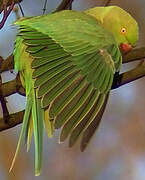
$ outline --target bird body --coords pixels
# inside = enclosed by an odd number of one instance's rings
[[[15,69],[20,72],[20,76],[22,83],[26,90],[26,108],[21,133],[16,152],[12,165],[13,165],[23,139],[26,137],[28,149],[30,145],[32,135],[34,132],[35,150],[35,175],[40,175],[42,160],[44,125],[46,127],[49,137],[53,137],[53,129],[62,128],[59,141],[63,142],[69,135],[69,147],[73,146],[79,137],[82,136],[81,145],[81,150],[84,150],[98,126],[104,110],[113,81],[114,73],[119,71],[122,63],[122,57],[118,46],[127,47],[134,46],[138,38],[138,27],[136,22],[127,12],[116,6],[109,7],[96,7],[82,12],[67,10],[47,15],[23,19],[16,22],[19,27],[19,32],[16,41],[14,53],[15,63]]]

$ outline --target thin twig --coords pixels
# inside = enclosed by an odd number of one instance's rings
[[[12,4],[13,1],[16,5],[16,3],[20,3],[22,0],[7,0],[5,3],[5,0],[0,0],[0,14],[4,9],[5,7],[4,6],[8,7],[9,6]]]
[[[18,3],[18,5],[20,9],[21,13],[23,17],[25,16],[24,13],[23,9],[20,3]]]
[[[22,1],[23,0],[1,0],[0,5],[0,15],[3,11],[3,16],[1,21],[0,22],[0,29],[2,29],[7,19],[14,7],[16,3],[18,3]]]
[[[67,9],[72,9],[72,4],[74,0],[63,0],[60,4],[56,9],[54,12],[56,12]]]
[[[43,14],[45,14],[47,4],[47,0],[45,0],[44,6],[43,9]]]
[[[12,3],[9,7],[7,11],[7,8],[4,8],[4,14],[2,19],[0,23],[0,28],[1,30],[4,25],[7,19],[14,7],[15,3],[13,1]]]
[[[103,1],[102,6],[108,6],[111,2],[111,0],[104,0],[104,3]]]

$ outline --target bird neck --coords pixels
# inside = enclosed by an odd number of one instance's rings
[[[99,7],[91,8],[85,11],[84,12],[89,15],[93,16],[99,23],[103,25],[103,20],[106,15],[114,6],[109,6],[105,7]]]

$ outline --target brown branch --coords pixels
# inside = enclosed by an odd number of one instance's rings
[[[68,9],[72,9],[72,4],[74,0],[63,0],[60,4],[56,9],[54,12],[58,12],[59,11]]]
[[[23,0],[0,0],[0,14],[6,7],[10,6],[14,1],[15,5],[17,3],[19,3]]]
[[[20,93],[18,94],[25,96],[25,90],[22,86],[19,76],[18,74],[17,77],[13,80],[2,84],[0,88],[0,92],[2,93],[3,97],[6,97],[16,93]]]
[[[102,6],[108,6],[111,2],[111,0],[104,0],[104,3],[103,1]]]
[[[4,8],[4,12],[3,17],[0,23],[0,28],[1,30],[4,25],[7,19],[14,7],[15,3],[14,2],[9,6],[8,10],[7,8]]]
[[[9,112],[6,104],[7,103],[6,99],[3,95],[3,93],[1,89],[0,90],[0,100],[3,114],[4,122],[7,123],[8,121],[9,116]],[[2,87],[2,78],[0,73],[0,87]],[[2,57],[0,57],[0,62],[2,63],[4,61]]]
[[[138,48],[134,49],[128,53],[123,57],[123,63],[134,62],[132,61],[140,60],[145,58],[145,47],[140,47],[142,48]]]
[[[1,61],[0,66],[0,73],[2,73],[2,72],[14,69],[14,57],[12,53],[11,55],[7,57],[4,61]]]
[[[9,121],[6,123],[5,123],[3,118],[0,118],[0,131],[1,131],[12,128],[13,127],[21,123],[22,123],[24,114],[25,111],[19,111],[21,112],[17,112],[15,113],[10,115],[9,117]]]
[[[15,4],[20,2],[20,0],[19,1],[11,0],[12,1],[8,0],[1,0],[0,5],[0,15],[3,11],[3,16],[0,22],[0,29],[2,29],[8,17],[13,9],[15,5]]]

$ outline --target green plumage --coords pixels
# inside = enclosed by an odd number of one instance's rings
[[[100,121],[98,114],[102,116],[111,87],[113,80],[114,73],[119,70],[122,62],[122,58],[115,37],[107,30],[92,16],[84,12],[71,11],[67,10],[62,12],[20,20],[16,23],[19,27],[19,32],[16,41],[14,56],[15,56],[15,68],[20,72],[22,83],[26,90],[27,101],[31,102],[31,106],[27,103],[22,132],[17,151],[18,151],[24,132],[29,132],[30,127],[29,125],[30,113],[32,113],[35,147],[35,174],[39,175],[42,161],[43,133],[44,121],[48,130],[52,131],[51,121],[53,124],[54,128],[58,128],[63,127],[60,136],[60,141],[64,141],[69,135],[69,145],[73,146],[79,137],[82,135],[81,150],[84,150],[91,137],[94,133]]]

